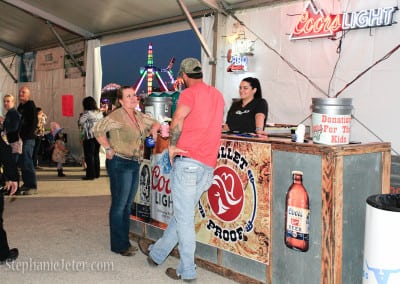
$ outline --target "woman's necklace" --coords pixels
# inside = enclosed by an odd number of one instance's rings
[[[139,148],[139,159],[140,163],[143,159],[144,151],[143,135],[143,132],[132,110],[132,117],[129,112],[124,108],[124,110],[127,114],[128,116],[137,128],[138,128],[139,132],[140,135],[138,140]]]
[[[140,134],[140,138],[142,141],[143,136],[143,132],[135,116],[133,110],[132,113],[129,113],[124,107],[124,110],[127,114],[130,119],[133,123],[138,129]]]

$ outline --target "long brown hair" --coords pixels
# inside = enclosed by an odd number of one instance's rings
[[[123,86],[117,90],[117,95],[115,103],[116,108],[120,108],[122,106],[120,102],[121,99],[122,101],[123,95],[123,90],[129,89],[133,89],[133,87],[129,86],[125,85],[127,86]]]
[[[244,81],[248,82],[253,89],[255,88],[257,89],[254,95],[254,98],[262,98],[262,94],[261,87],[260,83],[258,79],[253,77],[247,77],[241,80]]]

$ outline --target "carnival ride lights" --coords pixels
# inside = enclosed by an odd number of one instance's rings
[[[175,80],[173,76],[172,68],[175,61],[174,57],[171,58],[167,67],[165,68],[159,68],[154,66],[153,55],[153,48],[152,43],[149,43],[148,49],[148,53],[147,64],[146,66],[140,68],[140,77],[134,85],[133,87],[136,93],[137,92],[144,80],[147,75],[147,94],[151,94],[153,90],[153,82],[155,77],[161,90],[166,92],[169,91],[167,85],[161,77],[159,72],[166,72],[169,77],[171,86],[174,86]]]

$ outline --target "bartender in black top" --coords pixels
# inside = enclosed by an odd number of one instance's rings
[[[236,131],[242,133],[255,133],[261,135],[266,135],[264,128],[268,114],[268,104],[266,100],[262,98],[262,94],[260,82],[257,78],[247,77],[242,80],[239,87],[240,100],[233,102],[228,112],[226,123],[223,128],[224,131]]]

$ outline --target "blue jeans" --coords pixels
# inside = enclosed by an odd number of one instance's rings
[[[211,185],[213,178],[214,169],[195,160],[187,158],[176,157],[170,175],[174,214],[169,223],[162,237],[153,245],[149,247],[151,257],[156,263],[161,264],[165,260],[178,242],[180,261],[176,271],[183,279],[192,279],[196,278],[196,273],[194,259],[196,244],[196,238],[194,218],[195,212],[195,207],[198,203],[203,192],[207,191]]]
[[[23,185],[27,187],[32,189],[32,188],[36,189],[37,187],[37,181],[36,174],[33,161],[33,152],[35,144],[35,139],[28,139],[23,141],[22,153],[20,156],[19,161],[21,168],[22,177]]]
[[[130,247],[129,236],[130,222],[131,206],[138,187],[139,164],[137,161],[133,161],[114,156],[112,160],[106,160],[108,173],[110,181],[111,197],[111,207],[109,212],[110,234],[111,251],[119,253],[124,251]]]

